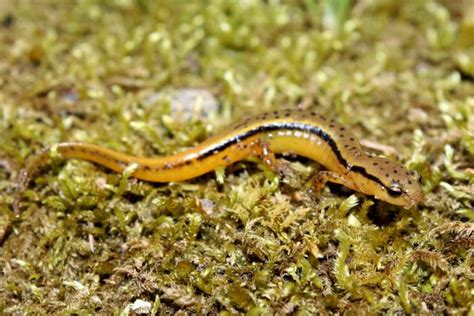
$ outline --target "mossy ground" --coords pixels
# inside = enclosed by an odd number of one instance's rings
[[[474,240],[474,7],[471,1],[356,1],[307,1],[283,3],[276,1],[160,1],[130,0],[73,2],[12,0],[0,2],[0,238],[0,312],[10,314],[76,313],[80,314],[152,312],[160,314],[185,313],[311,314],[319,311],[355,314],[364,312],[473,314],[474,288],[473,254]],[[23,197],[21,220],[15,220],[11,208],[17,173],[28,157],[47,145],[70,140],[90,142],[129,153],[146,156],[169,154],[192,145],[246,114],[298,106],[333,116],[354,130],[368,146],[402,162],[422,174],[427,197],[417,209],[405,210],[374,202],[369,198],[331,185],[317,198],[306,182],[320,167],[315,163],[299,159],[288,160],[295,174],[281,180],[256,161],[247,161],[188,182],[159,185],[134,180],[83,161],[56,162],[37,176]],[[220,103],[220,111],[184,122],[171,111],[168,96],[189,87],[211,91]],[[147,102],[159,92],[162,97],[155,102]]]

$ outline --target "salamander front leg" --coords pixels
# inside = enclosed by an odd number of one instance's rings
[[[357,190],[357,186],[349,179],[343,175],[334,172],[328,171],[320,171],[313,179],[313,185],[316,192],[320,192],[327,182],[330,182],[340,184],[348,188],[355,190]]]

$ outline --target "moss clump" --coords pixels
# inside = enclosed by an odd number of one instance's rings
[[[279,313],[312,314],[319,312],[350,313],[474,313],[472,270],[474,218],[474,96],[472,19],[474,8],[470,1],[358,2],[330,0],[297,4],[249,1],[214,1],[204,4],[179,1],[84,1],[77,3],[2,1],[0,5],[0,105],[0,238],[1,242],[0,313],[104,313],[108,314],[243,313],[254,315]],[[279,178],[254,161],[247,161],[185,183],[154,185],[113,173],[90,163],[78,161],[57,162],[38,176],[24,195],[22,218],[15,221],[11,209],[16,176],[26,158],[45,146],[67,140],[86,141],[142,156],[169,154],[196,143],[243,115],[297,105],[336,117],[368,143],[422,173],[426,199],[416,210],[404,211],[334,187],[327,188],[320,197],[313,196],[307,181],[320,167],[312,162],[294,159],[287,161],[292,172],[289,177]],[[180,89],[208,90],[220,102],[219,111],[208,113],[200,108],[192,118],[177,115],[175,105]],[[194,107],[206,106],[206,102],[197,100]]]

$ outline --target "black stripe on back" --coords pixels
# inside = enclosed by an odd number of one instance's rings
[[[198,160],[203,160],[210,156],[220,152],[231,146],[243,141],[248,138],[260,133],[281,130],[296,130],[316,135],[328,144],[340,164],[354,172],[361,174],[367,178],[384,186],[384,184],[380,179],[373,175],[368,173],[364,167],[360,166],[349,166],[349,165],[342,155],[336,143],[332,137],[322,129],[320,127],[304,123],[270,122],[265,124],[259,125],[254,128],[244,132],[215,145],[210,147],[201,153],[197,159]]]
[[[337,146],[336,142],[332,139],[330,135],[325,132],[319,127],[307,124],[301,123],[270,122],[269,122],[270,123],[259,125],[254,128],[237,135],[213,146],[203,151],[197,159],[202,160],[214,154],[222,151],[231,146],[243,141],[248,138],[260,133],[281,130],[297,130],[318,136],[328,144],[340,163],[345,167],[348,167],[347,161],[342,156]]]

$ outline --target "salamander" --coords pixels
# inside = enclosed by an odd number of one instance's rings
[[[319,172],[315,179],[315,187],[319,190],[327,181],[340,184],[353,190],[358,191],[389,203],[408,208],[415,206],[423,199],[423,191],[415,173],[409,171],[402,165],[389,159],[365,153],[355,135],[345,126],[318,113],[287,109],[262,114],[245,120],[193,147],[173,155],[158,157],[139,157],[117,152],[97,145],[77,142],[64,142],[45,149],[35,156],[20,173],[15,197],[14,210],[18,214],[21,193],[26,189],[32,173],[51,159],[51,150],[56,151],[58,156],[64,159],[80,159],[93,162],[118,172],[123,172],[128,165],[137,164],[132,176],[136,178],[152,182],[173,182],[191,179],[209,172],[219,167],[225,167],[250,156],[259,156],[263,163],[278,170],[278,164],[275,159],[274,153],[291,153],[309,158],[324,166],[327,170]]]

